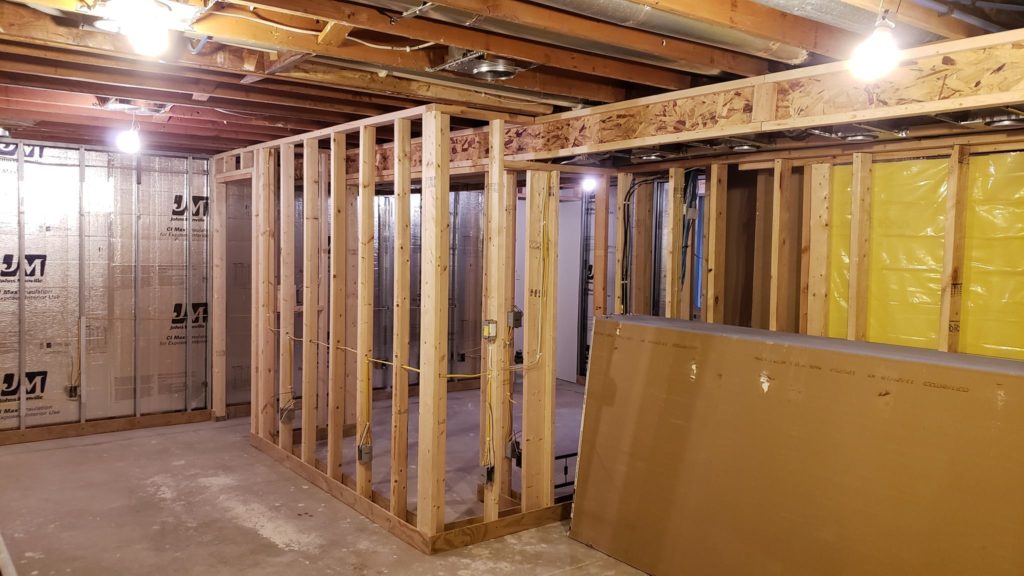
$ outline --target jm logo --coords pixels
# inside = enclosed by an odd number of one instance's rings
[[[43,277],[45,272],[47,256],[42,254],[26,254],[24,271],[25,277]],[[0,262],[0,277],[9,278],[18,276],[20,267],[16,255],[12,254],[4,254]]]
[[[26,396],[40,395],[45,393],[46,384],[47,384],[48,371],[28,371],[25,375]],[[0,384],[0,398],[14,398],[18,396],[20,391],[20,382],[17,382],[14,373],[5,373]]]
[[[172,216],[184,216],[190,212],[193,217],[199,217],[204,218],[208,215],[209,205],[207,196],[191,196],[190,205],[186,203],[185,196],[181,194],[174,195],[172,211]]]
[[[208,317],[208,306],[206,302],[191,303],[191,314],[186,313],[186,309],[184,303],[175,303],[173,311],[172,324],[176,325],[185,324],[190,318],[193,326],[206,325]]]

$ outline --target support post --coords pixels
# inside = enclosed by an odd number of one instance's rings
[[[728,164],[711,164],[709,176],[706,207],[707,221],[707,242],[705,246],[705,253],[707,288],[704,305],[706,312],[706,321],[710,323],[725,323],[724,310],[726,286],[725,274],[726,270],[727,193],[728,187]]]
[[[364,454],[357,454],[356,475],[356,488],[358,493],[367,499],[372,497],[372,379],[374,294],[374,227],[376,168],[376,127],[364,126],[360,129],[358,210],[359,258],[357,304],[357,345],[356,438],[357,451]]]
[[[260,212],[262,170],[254,170],[251,181],[250,192],[251,229],[250,264],[250,391],[250,434],[257,435],[261,433],[260,421],[263,415],[259,383],[261,376],[259,357],[261,346],[260,332],[261,328],[260,299],[262,292],[260,259],[262,252],[262,218]]]
[[[872,183],[872,155],[867,153],[854,153],[853,159],[852,210],[848,307],[848,339],[858,341],[866,341],[867,331],[869,286],[870,230]]]
[[[329,397],[327,470],[328,476],[335,480],[342,481],[342,443],[347,382],[346,377],[347,352],[342,348],[347,346],[345,292],[348,278],[346,262],[349,222],[349,213],[346,195],[346,134],[338,132],[331,135],[330,190],[333,215],[331,225],[330,256],[330,347],[328,355],[329,377]]]
[[[944,250],[939,337],[939,350],[954,352],[960,352],[960,323],[962,311],[962,298],[965,261],[965,245],[966,205],[968,193],[969,147],[955,144],[949,163],[944,242]]]
[[[669,175],[668,196],[664,239],[663,244],[665,275],[666,280],[664,316],[670,318],[683,318],[688,315],[689,307],[688,296],[683,289],[684,235],[686,220],[685,181],[685,170],[681,168],[670,168]],[[685,274],[692,274],[692,270],[686,269]]]
[[[430,110],[423,113],[422,148],[422,259],[420,377],[417,486],[417,528],[428,537],[443,532],[445,512],[445,456],[448,359],[449,247],[450,222],[449,207],[450,118],[440,111]]]
[[[279,402],[281,407],[278,444],[284,450],[291,453],[293,446],[294,412],[294,360],[295,292],[295,144],[285,144],[280,147],[281,160],[280,183],[280,268],[279,309],[280,324],[279,341]]]
[[[554,325],[556,292],[559,184],[557,172],[528,171],[526,199],[528,216],[526,237],[527,245],[525,279],[524,346],[523,410],[522,511],[527,512],[553,505],[553,460],[555,380],[555,342]]]
[[[485,276],[483,318],[493,329],[493,334],[485,335],[483,345],[484,377],[482,381],[481,428],[482,445],[481,464],[486,473],[484,488],[484,521],[498,520],[505,479],[509,475],[511,461],[505,456],[505,445],[510,435],[510,425],[506,399],[509,393],[508,384],[509,335],[508,308],[509,296],[505,265],[509,236],[506,231],[515,229],[514,215],[510,222],[509,198],[514,192],[514,185],[510,191],[505,173],[503,155],[499,153],[489,155],[485,204],[485,229],[484,262]],[[490,125],[489,150],[502,150],[505,124],[503,120],[491,120]]]
[[[406,518],[407,504],[408,426],[408,373],[406,367],[409,361],[411,248],[411,120],[399,118],[394,125],[394,169],[395,235],[394,252],[392,390],[392,409],[390,505],[392,514],[401,519]]]
[[[828,164],[814,164],[809,167],[810,175],[810,214],[808,232],[808,282],[807,305],[807,334],[817,336],[828,336],[829,288],[831,240],[831,176],[832,166]]]
[[[219,420],[227,417],[226,394],[226,367],[227,277],[226,257],[227,235],[227,184],[217,182],[211,208],[212,214],[212,236],[211,240],[212,278],[211,334],[212,348],[211,376],[212,382],[212,405],[214,417]]]
[[[301,452],[303,462],[311,466],[315,465],[318,399],[317,394],[318,360],[318,345],[316,341],[318,333],[320,238],[319,141],[315,138],[304,139],[303,149],[304,175],[303,206],[304,224],[303,315],[302,413]]]

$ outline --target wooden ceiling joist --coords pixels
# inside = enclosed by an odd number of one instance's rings
[[[566,69],[593,75],[646,84],[662,88],[675,89],[688,87],[691,79],[685,74],[650,65],[579,53],[572,50],[494,34],[455,25],[415,18],[400,19],[396,21],[375,9],[348,3],[329,0],[265,0],[255,1],[231,0],[234,4],[308,17],[401,36],[423,42],[430,42],[472,50],[477,50],[504,57],[525,60],[546,66]]]

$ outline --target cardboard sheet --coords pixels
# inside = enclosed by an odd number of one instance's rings
[[[605,317],[596,323],[585,407],[571,537],[651,574],[726,575],[1015,574],[1024,573],[1024,412],[1024,364],[1012,361],[655,318]]]

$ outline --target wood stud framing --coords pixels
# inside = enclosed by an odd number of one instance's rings
[[[329,330],[331,347],[328,354],[329,376],[328,404],[329,402],[327,468],[329,477],[334,480],[342,480],[342,439],[345,417],[347,352],[343,349],[347,344],[347,312],[345,302],[345,291],[348,279],[346,261],[348,245],[349,211],[346,196],[346,165],[345,161],[346,137],[343,133],[331,134],[331,166],[330,189],[332,211],[330,251],[330,274]]]
[[[799,213],[793,210],[792,166],[788,160],[776,160],[775,165],[772,192],[771,259],[769,301],[769,329],[773,330],[795,332],[797,328],[797,300],[795,295],[798,285],[793,282],[795,268],[799,263],[792,258],[793,246],[799,241],[795,226],[798,222]]]
[[[715,163],[711,165],[708,181],[707,203],[705,209],[707,216],[707,242],[705,246],[707,268],[706,272],[707,284],[705,295],[706,321],[714,323],[724,323],[724,312],[726,284],[725,278],[726,266],[726,243],[728,172],[728,165]]]
[[[817,336],[828,336],[828,331],[830,262],[831,242],[831,178],[832,166],[828,164],[813,164],[810,168],[810,202],[808,270],[807,313],[807,334]]]
[[[393,323],[391,467],[390,496],[391,514],[399,518],[405,518],[408,498],[407,489],[408,448],[409,376],[405,367],[409,362],[411,255],[411,169],[410,165],[411,147],[411,120],[399,118],[394,125],[395,150],[394,159],[394,190],[395,212]]]
[[[304,186],[303,193],[303,220],[304,224],[303,275],[302,354],[303,358],[302,373],[302,412],[301,449],[303,462],[309,465],[315,465],[318,402],[317,393],[318,359],[319,345],[316,340],[319,334],[318,325],[319,291],[320,235],[319,140],[314,138],[305,139],[303,147]]]
[[[628,296],[629,282],[624,276],[624,271],[626,235],[626,218],[627,212],[626,207],[628,191],[632,185],[633,175],[623,173],[617,176],[616,203],[616,233],[615,272],[613,280],[614,284],[614,314],[624,314],[626,310],[626,304]]]
[[[669,172],[669,180],[664,242],[664,261],[666,283],[664,316],[671,318],[689,318],[689,294],[683,291],[683,257],[686,204],[685,199],[685,170],[681,168],[672,168]],[[692,269],[686,268],[686,274],[692,274]]]
[[[594,191],[595,199],[595,210],[593,240],[593,316],[597,316],[608,314],[608,284],[607,280],[608,266],[608,246],[610,195],[610,176],[603,175],[597,178],[597,186]]]
[[[553,505],[553,459],[555,379],[554,374],[555,336],[550,319],[555,317],[557,261],[559,190],[559,174],[555,172],[528,171],[526,181],[527,224],[524,287],[524,320],[523,353],[524,360],[522,494],[522,510],[528,512]]]
[[[293,396],[295,367],[294,356],[295,298],[296,294],[295,277],[295,150],[294,144],[285,144],[280,147],[281,166],[280,175],[280,227],[279,232],[280,254],[279,311],[280,322],[279,343],[279,402],[282,407],[280,418],[280,433],[277,443],[282,449],[291,452],[293,444],[293,430],[294,400]]]
[[[852,210],[851,226],[848,310],[848,328],[847,339],[861,341],[866,340],[868,319],[870,236],[872,181],[872,155],[865,153],[856,153],[853,159]]]
[[[955,145],[950,159],[945,220],[944,253],[941,292],[941,304],[939,333],[939,350],[955,352],[960,351],[960,327],[965,262],[966,226],[966,205],[968,193],[969,147],[961,145]]]
[[[372,491],[372,407],[374,288],[374,262],[375,164],[376,128],[364,125],[359,132],[360,160],[358,209],[359,259],[357,305],[357,371],[356,414],[357,448],[369,453],[361,456],[357,453],[356,484],[358,494],[370,499]]]
[[[448,357],[449,243],[449,117],[441,112],[431,111],[423,114],[422,230],[421,234],[422,258],[420,377],[417,487],[418,501],[417,526],[421,533],[430,536],[443,532],[445,512],[445,457]]]

